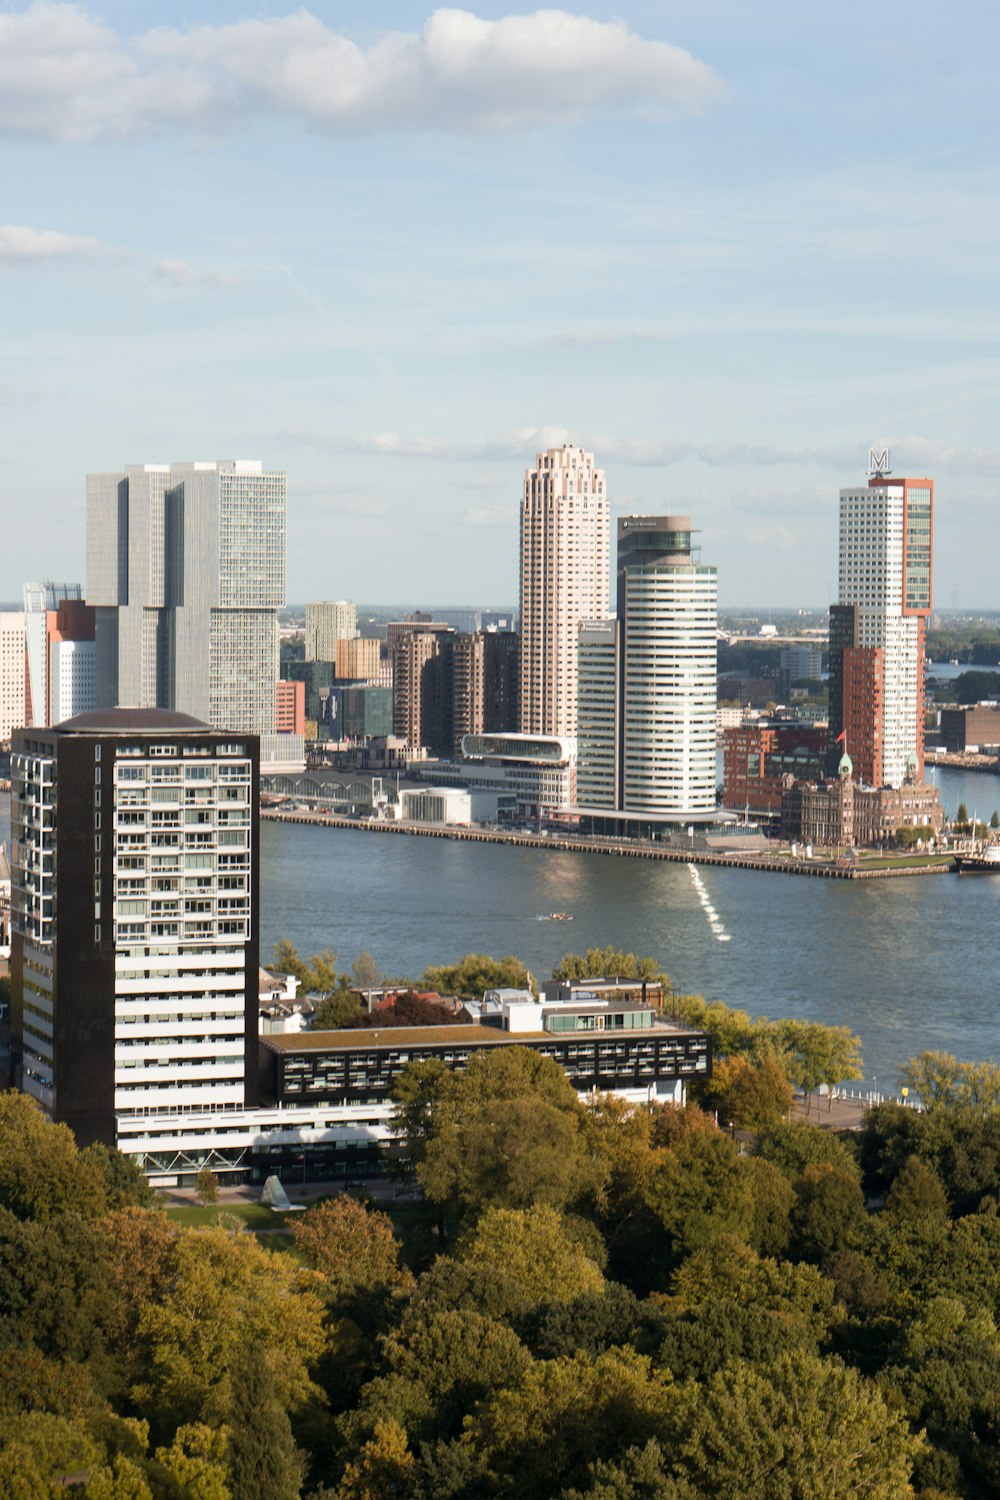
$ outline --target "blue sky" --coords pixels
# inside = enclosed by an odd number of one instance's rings
[[[894,469],[937,479],[936,603],[998,608],[1000,172],[994,66],[1000,23],[991,5],[838,4],[624,3],[532,12],[484,2],[469,10],[413,4],[216,5],[203,15],[135,1],[89,9],[67,4],[0,5],[0,338],[0,597],[15,598],[25,577],[82,577],[84,473],[137,461],[254,456],[289,472],[288,597],[499,603],[516,599],[517,506],[523,470],[546,443],[578,440],[595,451],[619,509],[691,511],[724,604],[826,605],[836,584],[836,490],[863,477],[869,444],[891,445]]]

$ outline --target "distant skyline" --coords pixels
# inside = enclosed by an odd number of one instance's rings
[[[16,601],[26,578],[83,578],[85,474],[135,463],[251,456],[288,473],[288,598],[517,600],[518,497],[538,450],[579,441],[605,470],[614,510],[696,515],[704,559],[718,568],[720,607],[823,607],[836,596],[838,490],[864,478],[869,445],[890,446],[894,473],[936,479],[935,607],[975,611],[1000,604],[1000,444],[993,419],[1000,382],[998,109],[992,72],[1000,19],[988,6],[840,5],[835,12],[778,1],[753,9],[728,0],[628,0],[538,11],[485,2],[463,10],[415,3],[286,5],[219,0],[207,25],[177,22],[173,8],[105,0],[90,8],[44,1],[0,10],[0,137],[4,182],[0,250],[6,358],[0,377],[0,597]]]

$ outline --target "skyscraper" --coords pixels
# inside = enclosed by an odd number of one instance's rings
[[[22,612],[2,611],[0,615],[0,742],[7,743],[14,731],[24,725],[26,718],[26,645],[24,616]]]
[[[337,642],[354,638],[357,630],[357,613],[355,604],[350,601],[322,601],[306,604],[305,635],[305,661],[336,661]]]
[[[593,455],[570,445],[538,454],[535,468],[526,472],[520,514],[520,726],[523,733],[573,736],[577,727],[577,638],[580,622],[608,618],[610,535],[610,506],[603,470],[595,468]]]
[[[922,781],[924,765],[924,623],[931,610],[931,574],[934,483],[930,478],[890,478],[888,452],[871,453],[868,484],[840,490],[839,600],[831,609],[830,654],[830,754],[839,756],[838,742],[846,744],[857,780],[872,786],[899,788],[908,775]]]
[[[52,729],[22,729],[15,737],[12,758],[12,1047],[22,1086],[54,1119],[71,1125],[82,1144],[97,1140],[115,1146],[123,1120],[243,1107],[257,1102],[258,880],[256,737],[215,731],[186,715],[154,709],[123,709],[80,715]]]
[[[278,657],[277,610],[285,601],[285,475],[266,471],[258,460],[131,466],[117,473],[87,476],[87,601],[96,607],[96,705],[101,708],[117,706],[160,707],[186,713],[219,728],[269,737],[274,734]],[[267,760],[273,758],[273,741],[261,748]]]
[[[579,631],[578,801],[582,809],[620,812],[639,820],[682,821],[711,819],[716,806],[716,653],[717,585],[715,568],[703,565],[692,544],[691,519],[686,516],[629,516],[618,520],[617,622],[586,621]]]

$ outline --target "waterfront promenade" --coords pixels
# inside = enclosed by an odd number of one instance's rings
[[[836,880],[880,879],[953,873],[955,861],[948,856],[930,857],[903,856],[900,860],[838,857],[793,858],[789,853],[767,854],[737,850],[710,850],[694,844],[690,848],[649,841],[533,833],[523,831],[352,819],[324,812],[286,811],[262,807],[261,819],[377,833],[447,839],[455,841],[501,844],[574,853],[589,853],[622,859],[644,859],[686,864],[698,864]]]

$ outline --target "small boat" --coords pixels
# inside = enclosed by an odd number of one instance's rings
[[[573,920],[572,916],[565,912],[554,912],[550,914],[550,920],[557,921],[568,921]]]

